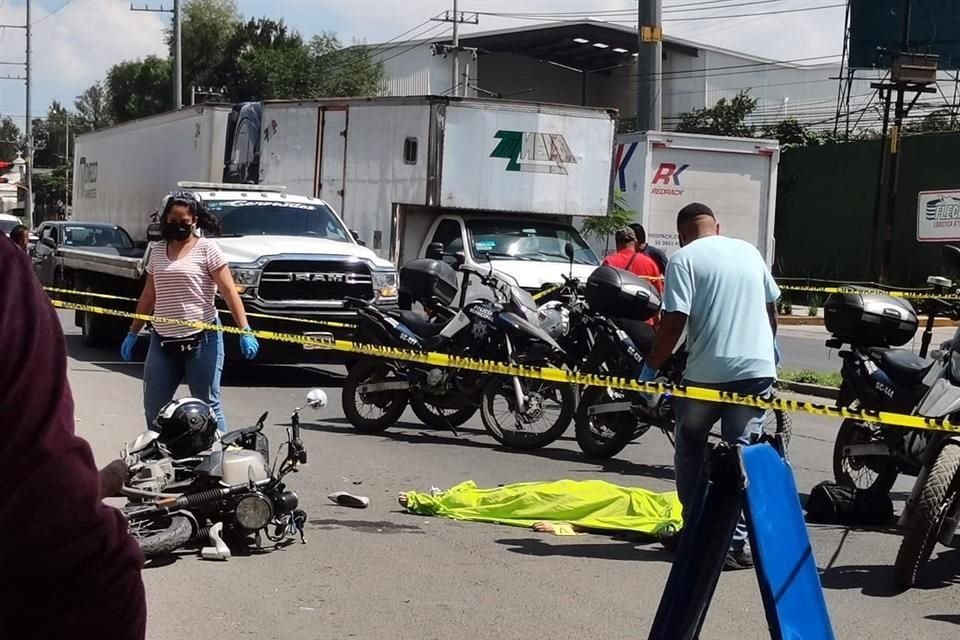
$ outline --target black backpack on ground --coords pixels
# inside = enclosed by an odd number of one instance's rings
[[[821,482],[812,489],[806,504],[807,521],[825,524],[837,524],[851,526],[875,526],[887,524],[893,517],[893,505],[888,493],[869,490],[855,489],[829,482]]]

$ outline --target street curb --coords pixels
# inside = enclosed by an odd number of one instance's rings
[[[779,380],[777,384],[783,389],[796,393],[820,398],[837,399],[839,392],[838,388],[824,386],[813,384]]]
[[[782,315],[778,317],[778,324],[785,326],[824,326],[824,317],[792,316],[784,316]],[[955,326],[955,322],[947,318],[936,318],[934,322],[934,327],[951,327]],[[925,324],[926,320],[926,316],[921,316],[918,321],[921,326]]]

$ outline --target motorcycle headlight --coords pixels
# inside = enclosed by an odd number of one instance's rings
[[[372,271],[372,283],[374,291],[378,300],[390,299],[397,299],[398,295],[398,286],[399,280],[397,271]]]
[[[258,494],[253,494],[244,497],[237,504],[235,511],[235,515],[237,523],[246,530],[255,531],[262,529],[269,523],[273,515],[272,503],[263,496]]]
[[[237,290],[240,294],[245,293],[248,288],[253,288],[257,286],[262,272],[259,268],[237,266],[229,268]]]

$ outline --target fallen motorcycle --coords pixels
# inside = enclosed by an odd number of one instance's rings
[[[308,393],[306,405],[293,410],[284,459],[269,467],[269,441],[262,431],[268,414],[263,414],[255,425],[219,436],[214,420],[211,432],[209,407],[195,398],[176,400],[166,406],[157,420],[160,431],[151,431],[141,435],[126,456],[132,477],[120,492],[128,501],[122,510],[127,519],[129,529],[148,558],[172,553],[192,541],[212,537],[211,557],[229,557],[229,549],[221,536],[248,544],[251,537],[258,548],[263,546],[263,537],[278,545],[297,537],[304,541],[306,513],[300,509],[298,495],[287,488],[283,479],[307,461],[307,454],[300,437],[300,411],[307,407],[317,409],[327,405],[326,393],[315,388]],[[164,425],[186,425],[172,436],[165,432]]]

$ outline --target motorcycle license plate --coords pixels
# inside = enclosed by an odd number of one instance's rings
[[[334,337],[332,333],[328,332],[304,332],[304,337],[319,341],[331,343],[331,345],[334,341]],[[324,348],[314,344],[303,344],[303,350],[319,350]]]

